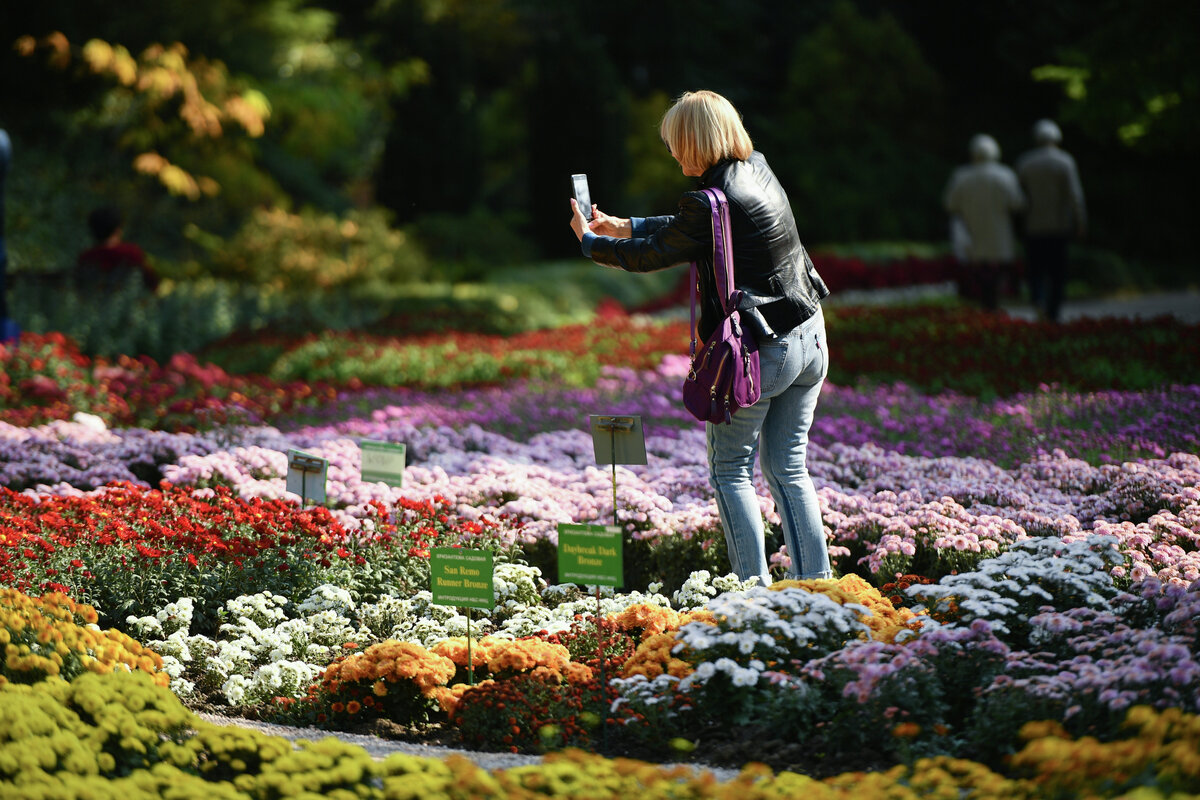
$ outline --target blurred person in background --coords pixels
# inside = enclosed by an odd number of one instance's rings
[[[952,231],[957,228],[955,250],[961,266],[960,295],[979,303],[986,310],[997,310],[1001,288],[1016,274],[1017,243],[1014,228],[1014,216],[1024,208],[1025,200],[1015,172],[1000,162],[1000,147],[990,135],[978,134],[970,140],[968,148],[971,163],[955,169],[946,187],[943,200],[945,209],[951,216]]]
[[[1031,303],[1043,318],[1053,322],[1058,321],[1064,297],[1068,270],[1068,248],[1072,238],[1082,238],[1086,232],[1086,212],[1082,187],[1074,159],[1060,147],[1062,136],[1060,128],[1052,120],[1044,119],[1034,124],[1033,135],[1036,147],[1020,156],[1016,165],[1018,178],[1028,200],[1028,209],[1024,219],[1025,248]]]
[[[148,264],[145,252],[137,245],[123,240],[124,230],[124,221],[120,212],[111,206],[94,209],[89,215],[87,221],[94,245],[78,255],[77,264],[82,282],[112,285],[119,284],[133,271],[139,272],[144,287],[152,292],[158,287],[158,277]]]
[[[740,409],[729,424],[705,423],[709,471],[733,571],[744,581],[756,576],[762,586],[772,583],[765,550],[763,514],[753,480],[754,463],[761,449],[761,467],[779,515],[790,564],[787,578],[830,578],[832,573],[818,499],[806,465],[808,434],[830,362],[821,302],[829,293],[801,243],[787,195],[761,153],[755,150],[738,112],[726,98],[710,91],[686,92],[667,111],[660,124],[660,137],[684,174],[698,179],[698,190],[685,192],[674,215],[624,218],[609,216],[594,205],[591,225],[573,198],[571,225],[585,255],[600,264],[635,272],[648,272],[697,261],[701,313],[697,340],[708,340],[722,317],[713,266],[714,251],[712,209],[701,189],[714,186],[726,194],[730,210],[735,287],[744,293],[738,309],[758,342],[761,371],[761,399],[752,406]]]

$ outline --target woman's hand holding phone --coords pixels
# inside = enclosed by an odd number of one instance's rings
[[[590,227],[591,231],[596,234],[616,238],[629,238],[632,234],[631,220],[605,214],[593,203],[593,217]]]
[[[609,236],[615,238],[630,238],[632,231],[631,220],[608,215],[600,210],[596,205],[592,204],[593,220],[589,223],[575,198],[570,199],[573,214],[571,226],[577,237],[581,240],[584,232],[590,231],[598,235]]]
[[[589,224],[581,208],[575,198],[571,197],[570,201],[573,214],[570,224],[578,239],[581,240],[584,233],[589,231]]]

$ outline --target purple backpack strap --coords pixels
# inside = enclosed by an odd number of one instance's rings
[[[702,190],[709,199],[712,212],[714,248],[713,268],[718,294],[724,312],[727,316],[735,309],[734,296],[735,288],[733,270],[732,234],[729,208],[727,199],[722,190],[714,187]]]
[[[711,211],[714,248],[713,266],[718,296],[723,310],[726,315],[730,314],[736,307],[735,287],[733,273],[733,258],[731,236],[731,223],[727,198],[721,189],[712,187],[702,190],[709,203]],[[696,301],[698,290],[698,276],[696,262],[692,262],[690,275],[691,291],[691,354],[694,359],[698,336],[696,325]]]

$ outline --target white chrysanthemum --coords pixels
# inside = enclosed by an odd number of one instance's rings
[[[164,640],[157,640],[149,643],[150,648],[165,658],[170,657],[181,662],[189,662],[193,660],[192,649],[189,643],[189,638],[183,630],[177,630]]]
[[[240,706],[244,704],[246,696],[246,691],[249,686],[250,682],[246,676],[239,674],[234,674],[229,677],[222,686],[222,691],[228,703],[232,706]]]
[[[673,605],[681,610],[691,610],[704,607],[711,599],[723,593],[730,592],[743,591],[759,584],[757,576],[744,582],[732,574],[714,577],[706,570],[699,570],[692,573],[672,596]]]
[[[127,616],[125,622],[133,636],[143,641],[150,639],[160,638],[166,635],[158,618],[153,616],[138,617],[134,615]]]
[[[186,673],[186,666],[176,658],[165,654],[162,658],[162,669],[170,678],[169,688],[177,697],[186,698],[192,696],[195,690],[194,683],[184,677]]]
[[[164,633],[168,636],[178,631],[187,632],[190,628],[194,615],[194,601],[188,597],[182,597],[157,612],[156,617],[159,622]]]
[[[527,565],[511,563],[503,563],[495,566],[493,573],[493,590],[496,603],[506,603],[514,601],[521,604],[526,605],[538,602],[541,590],[545,585],[539,568]]]
[[[222,640],[216,643],[215,651],[205,659],[202,668],[209,677],[218,683],[226,681],[234,674],[250,675],[256,660],[253,655],[238,643]]]
[[[384,640],[392,637],[392,633],[409,614],[411,604],[409,600],[397,598],[389,595],[383,595],[377,603],[362,605],[359,609],[359,619],[362,625],[369,631],[375,640]]]
[[[298,607],[299,613],[307,616],[326,611],[331,611],[342,617],[347,616],[355,610],[356,606],[350,593],[344,588],[330,584],[322,584],[314,589],[309,595]]]
[[[298,661],[282,661],[263,666],[256,670],[246,691],[246,702],[258,703],[280,696],[298,698],[304,695],[308,687],[321,672],[321,667]]]
[[[259,627],[270,627],[286,619],[287,615],[283,609],[289,604],[288,599],[280,595],[275,595],[268,592],[263,592],[253,595],[245,595],[226,602],[224,617],[236,620],[245,619],[249,620]]]
[[[732,684],[736,687],[747,687],[754,686],[757,682],[759,676],[758,672],[752,669],[736,667],[730,672],[730,677]]]

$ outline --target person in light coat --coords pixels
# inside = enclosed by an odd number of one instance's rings
[[[1028,211],[1025,217],[1025,245],[1031,301],[1041,316],[1053,322],[1058,321],[1065,290],[1068,262],[1068,248],[1071,238],[1082,238],[1086,231],[1086,212],[1082,187],[1074,158],[1059,147],[1063,134],[1052,120],[1044,119],[1034,124],[1033,135],[1037,146],[1020,157],[1016,165],[1019,180],[1028,199]]]
[[[1025,206],[1025,199],[1015,172],[1000,162],[1000,147],[990,135],[978,134],[969,141],[970,164],[959,167],[953,172],[944,192],[944,207],[951,216],[952,231],[957,228],[956,254],[962,263],[960,294],[978,301],[985,309],[993,310],[998,307],[1000,287],[1014,272],[1017,250],[1013,219]]]

